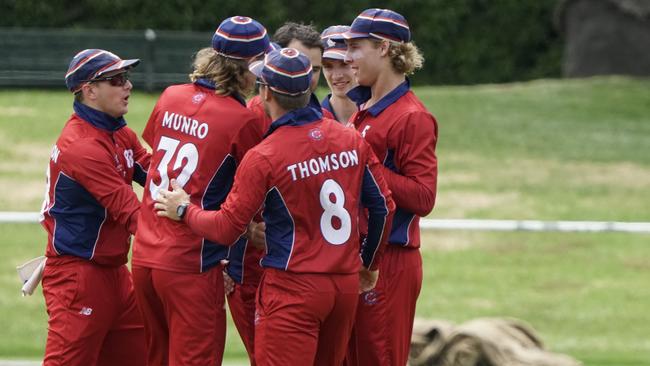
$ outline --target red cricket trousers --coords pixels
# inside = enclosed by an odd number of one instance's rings
[[[132,366],[140,366],[145,365],[146,348],[143,322],[136,305],[131,275],[125,265],[114,267],[101,266],[87,260],[71,256],[48,258],[43,275],[42,285],[48,314],[48,334],[43,365],[48,366],[62,365],[69,366],[119,365]]]
[[[345,352],[354,320],[356,305],[358,298],[359,274],[299,274],[268,268],[264,272],[258,291],[255,324],[255,358],[258,366],[291,365],[340,365],[345,356]]]
[[[133,270],[136,298],[144,320],[148,349],[147,366],[221,365],[225,343],[226,325],[222,266],[217,266],[203,273],[184,273],[134,266]]]
[[[422,261],[419,249],[404,248],[389,244],[384,253],[379,266],[379,278],[375,289],[359,295],[357,314],[345,364],[347,366],[403,366],[407,364],[417,299],[419,295],[422,283]]]
[[[227,296],[229,309],[234,323],[239,333],[248,354],[251,366],[255,366],[254,351],[254,344],[255,326],[254,322],[255,316],[255,302],[257,290],[257,283],[253,284],[241,284],[235,283],[235,289]]]

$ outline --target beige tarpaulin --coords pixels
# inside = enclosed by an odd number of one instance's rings
[[[520,320],[505,318],[480,318],[456,326],[449,322],[438,320],[416,320],[412,338],[411,353],[409,361],[409,366],[578,366],[582,364],[568,356],[547,351],[532,327]]]

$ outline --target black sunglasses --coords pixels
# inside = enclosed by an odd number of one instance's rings
[[[86,80],[85,81],[90,83],[102,81],[108,81],[111,86],[117,87],[121,87],[125,85],[129,80],[129,73],[125,72],[111,76],[103,77],[102,77]]]

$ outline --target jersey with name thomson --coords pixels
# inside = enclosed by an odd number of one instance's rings
[[[379,171],[381,165],[368,145],[357,132],[330,119],[322,119],[322,115],[312,108],[307,107],[290,112],[273,122],[266,139],[248,152],[237,172],[233,189],[219,212],[202,211],[191,204],[184,220],[196,233],[224,242],[229,242],[241,235],[260,206],[264,204],[263,216],[266,227],[266,252],[261,262],[262,266],[300,273],[337,273],[346,274],[358,272],[362,263],[373,270],[385,242],[394,205],[387,187]],[[360,253],[358,225],[360,204],[369,211],[369,228],[367,238]]]
[[[67,122],[53,148],[47,170],[46,193],[41,214],[41,222],[48,234],[47,257],[74,256],[108,266],[118,266],[126,263],[130,244],[130,235],[135,233],[141,204],[131,186],[133,180],[144,186],[150,156],[140,143],[136,135],[126,124],[123,118],[116,119],[76,101],[74,107],[75,112]]]
[[[418,248],[420,244],[419,217],[428,215],[434,207],[437,187],[437,160],[435,152],[438,132],[436,120],[410,89],[409,81],[406,80],[370,108],[358,111],[351,117],[350,121],[372,147],[379,160],[384,163],[383,174],[393,195],[397,207],[393,221],[389,243],[406,247]],[[370,97],[370,88],[359,86],[348,92],[348,96],[361,107]]]
[[[195,234],[186,225],[156,216],[154,210],[155,197],[161,189],[169,189],[171,179],[175,178],[191,197],[191,202],[207,210],[218,210],[225,199],[232,185],[236,168],[247,150],[258,143],[262,137],[259,121],[245,106],[245,101],[237,96],[222,96],[215,93],[214,85],[202,79],[195,83],[172,86],[166,89],[155,106],[142,136],[154,149],[143,197],[141,219],[133,249],[133,265],[179,272],[194,273],[206,271],[227,257],[228,246],[216,245]],[[232,242],[218,244],[232,245]]]
[[[258,283],[262,273],[262,269],[260,265],[260,261],[263,256],[262,250],[254,247],[246,241],[241,241],[230,249],[229,256],[229,263],[225,270],[232,279],[241,284],[247,283],[252,284]],[[263,104],[259,95],[254,96],[256,97],[251,98],[247,104],[248,108],[255,113],[262,124],[262,129],[266,132],[272,123],[271,119],[264,110]],[[314,93],[310,98],[310,106],[317,109],[320,108],[324,118],[335,119],[333,114],[323,106],[321,107]]]

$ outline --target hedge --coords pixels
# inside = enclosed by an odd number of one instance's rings
[[[334,24],[349,24],[360,11],[371,6],[390,8],[402,13],[410,24],[415,42],[425,54],[425,67],[414,78],[415,83],[444,84],[460,84],[504,82],[560,76],[561,52],[561,39],[553,26],[552,17],[557,0],[396,0],[375,2],[359,0],[327,0],[316,2],[297,0],[282,1],[278,0],[256,1],[247,0],[227,1],[183,0],[89,0],[81,2],[58,0],[3,0],[0,5],[0,27],[14,27],[118,29],[129,30],[139,29],[213,31],[221,20],[230,15],[246,15],[259,19],[271,32],[287,20],[313,23],[319,30]]]

